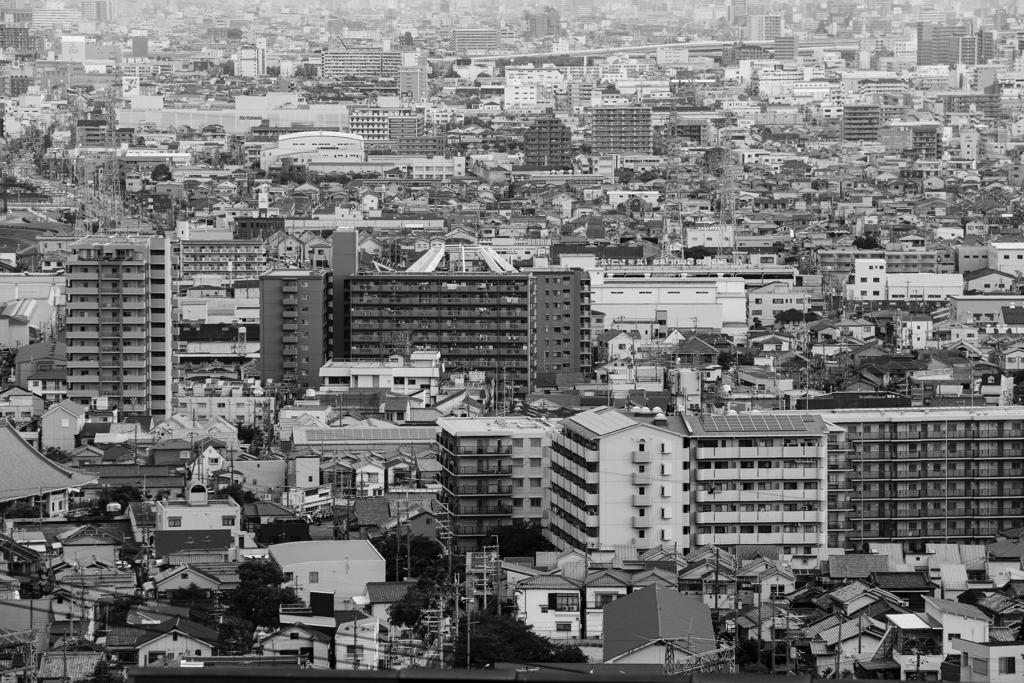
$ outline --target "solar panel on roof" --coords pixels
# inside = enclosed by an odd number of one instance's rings
[[[756,431],[776,432],[807,431],[807,426],[801,417],[761,414],[741,415],[705,416],[702,420],[702,425],[707,432]]]

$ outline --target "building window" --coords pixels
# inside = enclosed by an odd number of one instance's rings
[[[235,524],[235,518],[232,516],[226,516],[222,518],[222,527],[233,527]]]
[[[309,572],[309,576],[308,583],[315,584],[319,582],[318,572]]]
[[[169,528],[176,528],[181,527],[182,523],[182,517],[169,517],[167,520],[167,524]]]
[[[542,498],[531,498],[530,501],[530,506],[534,508],[538,508],[541,507],[542,502]]]
[[[567,632],[571,631],[571,622],[556,622],[556,631],[563,632]]]
[[[1015,659],[1012,657],[999,657],[999,674],[1015,674]]]

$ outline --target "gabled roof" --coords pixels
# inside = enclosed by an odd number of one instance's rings
[[[410,582],[368,582],[366,585],[366,594],[371,603],[376,604],[388,604],[396,602],[405,597],[409,590],[414,584]]]
[[[967,618],[988,621],[987,616],[977,607],[950,600],[941,599],[930,596],[924,596],[925,604],[931,604],[939,610],[944,613]]]
[[[613,601],[604,607],[604,644],[603,657],[606,662],[631,650],[662,639],[671,639],[689,643],[689,649],[694,653],[701,653],[716,649],[716,640],[711,619],[711,610],[700,601],[663,586],[652,585]]]

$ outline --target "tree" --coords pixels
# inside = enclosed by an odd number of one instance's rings
[[[317,68],[315,64],[305,63],[297,66],[292,74],[296,78],[305,80],[317,78]]]
[[[498,527],[496,534],[500,552],[503,557],[531,557],[540,551],[547,551],[556,549],[543,535],[542,529],[537,525],[524,520],[514,520],[512,525]]]
[[[250,491],[243,489],[242,485],[238,482],[232,482],[232,483],[219,489],[218,493],[224,494],[229,496],[237,503],[241,506],[248,503],[256,503],[258,498]]]
[[[620,168],[615,171],[615,179],[617,183],[628,184],[634,181],[635,173],[632,169],[626,168]]]
[[[175,602],[187,605],[198,602],[204,602],[208,600],[207,592],[193,582],[185,588],[175,590],[173,598]]]
[[[395,602],[387,609],[392,623],[409,628],[421,633],[425,630],[421,623],[423,611],[429,608],[441,595],[440,587],[431,580],[426,578],[421,578],[416,585],[409,589],[403,598]]]
[[[121,512],[125,512],[131,502],[139,502],[143,500],[143,492],[138,486],[124,485],[109,490],[105,490],[96,503],[96,507],[102,512],[106,511],[107,505],[111,503],[117,503],[121,505]]]
[[[109,662],[105,656],[98,661],[92,675],[83,679],[84,683],[122,683],[125,679],[121,673],[112,670]]]
[[[142,597],[135,595],[121,595],[113,598],[113,601],[106,613],[106,623],[108,628],[112,625],[122,625],[127,623],[127,618],[131,609],[143,603]]]
[[[236,28],[229,28],[227,31],[227,38],[230,40],[241,40],[243,35],[242,29]]]
[[[702,260],[706,258],[712,258],[716,256],[715,251],[703,246],[697,246],[684,249],[684,258],[698,260]]]
[[[408,555],[410,546],[412,555],[411,562],[412,576],[440,582],[448,575],[448,558],[442,555],[443,546],[435,540],[419,535],[407,539],[396,532],[373,540],[373,544],[385,560],[386,581],[397,581],[405,579],[410,562]]]
[[[158,163],[153,169],[151,173],[151,179],[156,182],[169,181],[173,177],[170,169],[166,163]]]
[[[244,619],[255,627],[264,626],[274,627],[278,625],[278,616],[280,605],[297,603],[299,600],[293,588],[283,586],[285,579],[283,571],[273,562],[263,559],[249,559],[239,566],[239,583],[237,588],[231,592],[227,599],[227,614],[237,619]]]
[[[3,517],[12,519],[23,518],[31,518],[40,516],[40,508],[24,501],[17,501],[4,508]]]
[[[733,357],[731,353],[723,350],[719,354],[717,360],[717,364],[721,367],[723,371],[728,371],[732,367]]]
[[[469,667],[477,669],[500,662],[510,662],[587,663],[587,658],[578,647],[559,644],[537,634],[523,621],[506,615],[482,614],[473,626]],[[454,661],[457,666],[465,666],[467,645],[465,624],[463,624],[456,644]]]
[[[737,366],[754,366],[754,356],[749,353],[740,353],[737,357]]]
[[[882,246],[879,242],[877,237],[873,235],[862,235],[854,238],[853,243],[854,247],[858,249],[871,250],[875,250],[882,249]]]
[[[279,66],[268,66],[266,70],[266,75],[269,77],[280,77],[281,73],[281,70]]]
[[[764,330],[763,324],[760,318],[756,317],[753,320],[753,330]]]
[[[220,64],[220,70],[222,75],[229,76],[235,76],[235,64],[233,60],[228,60]]]

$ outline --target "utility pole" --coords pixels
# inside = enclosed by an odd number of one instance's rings
[[[358,621],[355,613],[353,613],[352,630],[353,628],[353,642],[352,646],[353,650],[353,670],[357,670],[359,667],[358,647],[357,636]]]

